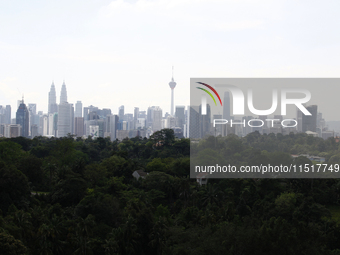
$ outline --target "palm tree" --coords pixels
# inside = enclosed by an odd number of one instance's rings
[[[50,188],[52,183],[52,178],[55,173],[57,168],[55,164],[48,163],[44,168],[44,170],[48,172],[49,174],[50,184]]]
[[[181,178],[179,188],[179,197],[181,197],[183,198],[185,203],[185,207],[187,207],[187,204],[189,199],[191,195],[191,192],[190,179],[186,177],[187,178]]]
[[[149,242],[150,246],[156,249],[157,253],[158,254],[162,254],[163,251],[166,246],[165,244],[166,238],[166,232],[168,228],[167,223],[166,225],[167,221],[164,217],[159,217],[157,221],[155,223],[153,228],[152,229],[150,236],[151,241]]]
[[[112,231],[110,235],[112,240],[116,240],[118,244],[118,248],[114,248],[118,251],[118,254],[127,255],[132,254],[136,254],[137,248],[137,240],[140,236],[137,232],[137,228],[135,219],[130,215],[129,215],[126,222],[120,227],[112,229]]]
[[[79,247],[75,252],[75,254],[82,254],[86,255],[90,250],[91,253],[90,247],[87,246],[89,242],[89,238],[92,233],[91,228],[95,225],[94,216],[90,214],[84,219],[82,218],[78,219],[78,222],[76,226],[76,239],[79,246]]]
[[[219,200],[221,193],[221,191],[219,190],[217,185],[214,185],[208,184],[206,190],[206,192],[203,196],[203,205],[214,204],[219,204]]]
[[[13,219],[16,225],[20,228],[21,232],[21,236],[23,240],[27,240],[31,239],[33,234],[32,229],[31,217],[30,213],[22,211],[23,210],[17,210],[19,211],[15,212],[14,217]]]
[[[50,226],[44,223],[39,227],[37,235],[38,235],[39,245],[39,253],[42,254],[46,255],[53,254],[52,248],[52,244],[50,239],[51,233],[52,230]]]

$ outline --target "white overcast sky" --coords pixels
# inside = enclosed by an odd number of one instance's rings
[[[340,57],[340,1],[309,1],[222,0],[118,0],[114,1],[104,0],[42,0],[17,1],[0,0],[0,105],[11,104],[13,115],[18,101],[24,92],[26,103],[37,103],[38,110],[47,111],[48,94],[53,79],[56,86],[58,103],[63,78],[67,86],[68,100],[71,104],[81,99],[83,106],[95,105],[101,108],[110,108],[116,114],[120,105],[125,105],[125,113],[133,113],[133,107],[140,107],[140,110],[146,110],[148,106],[157,105],[163,109],[163,114],[170,111],[170,89],[168,84],[171,79],[171,68],[173,64],[175,71],[174,77],[177,84],[175,91],[175,105],[189,105],[189,93],[190,77],[339,77],[340,67],[339,61]]]

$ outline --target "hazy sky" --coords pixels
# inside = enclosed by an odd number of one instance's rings
[[[171,79],[171,66],[175,65],[175,105],[189,105],[189,86],[191,77],[339,77],[340,65],[339,1],[267,1],[253,0],[249,1],[187,0],[118,0],[114,1],[100,0],[17,1],[0,0],[0,105],[12,104],[13,114],[18,101],[24,92],[26,103],[37,103],[38,110],[47,111],[48,93],[53,79],[56,86],[58,103],[63,78],[67,86],[68,100],[71,104],[81,99],[83,106],[93,105],[103,108],[110,108],[117,114],[119,105],[125,105],[125,113],[133,113],[133,107],[138,106],[142,110],[146,110],[148,106],[159,105],[163,110],[163,114],[170,111],[170,89],[168,84]]]

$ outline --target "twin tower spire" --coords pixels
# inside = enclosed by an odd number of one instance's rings
[[[48,108],[48,112],[51,113],[57,112],[56,94],[56,92],[54,82],[52,82],[51,88],[49,94]],[[63,82],[60,95],[60,104],[64,102],[67,102],[67,92],[65,82],[64,80]]]

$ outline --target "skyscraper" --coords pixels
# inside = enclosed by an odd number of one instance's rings
[[[5,124],[5,119],[6,111],[4,107],[0,105],[0,124]]]
[[[297,121],[297,131],[299,132],[303,132],[302,116],[303,114],[299,108],[297,108],[297,119],[296,117]]]
[[[48,125],[48,135],[50,136],[54,136],[54,114],[56,113],[49,113],[48,116],[48,121],[47,119],[48,123],[47,123]]]
[[[29,103],[28,105],[29,117],[29,136],[31,136],[31,127],[34,123],[34,117],[36,114],[36,104]]]
[[[200,117],[199,110],[200,112],[199,106],[188,106],[188,128],[187,137],[194,138],[200,138]]]
[[[88,120],[89,120],[89,113],[92,112],[98,112],[99,109],[97,109],[99,108],[92,105],[91,105],[87,107],[85,107],[83,108],[83,112],[84,122]]]
[[[200,138],[204,138],[206,136],[210,134],[211,124],[211,113],[210,106],[208,103],[206,106],[206,114],[204,115],[202,115],[202,105],[199,106],[200,124]]]
[[[138,118],[142,118],[146,119],[147,117],[146,111],[139,111]]]
[[[84,118],[82,117],[75,117],[75,135],[76,137],[80,137],[84,135]]]
[[[229,123],[230,119],[230,97],[229,92],[225,92],[224,94],[223,105],[223,119],[229,120],[228,121]]]
[[[176,118],[176,127],[180,127],[182,130],[183,132],[185,121],[185,106],[176,106],[176,110],[175,114]]]
[[[302,114],[302,132],[310,131],[315,132],[316,132],[317,122],[317,105],[311,105],[306,107],[306,109],[313,115],[306,115]]]
[[[73,113],[73,109],[72,104],[68,104],[67,102],[61,102],[63,103],[59,104],[58,111],[58,122],[57,127],[58,125],[58,137],[63,137],[68,135],[69,133],[72,134],[73,118],[72,119]]]
[[[29,103],[28,105],[28,109],[30,113],[31,112],[34,116],[36,113],[36,107],[37,109],[36,104]]]
[[[45,114],[41,116],[40,119],[39,128],[40,126],[40,135],[45,136],[49,135],[48,134],[48,116]]]
[[[105,137],[108,136],[110,137],[111,141],[117,140],[116,139],[116,132],[118,128],[118,121],[119,117],[116,115],[108,115],[106,119],[106,133]]]
[[[139,109],[140,108],[136,107],[134,109],[133,124],[133,128],[131,129],[137,129],[138,120],[139,116]]]
[[[29,137],[29,112],[25,104],[24,103],[24,99],[22,99],[21,104],[20,104],[16,113],[16,124],[17,124],[21,125],[21,136],[25,137]]]
[[[147,116],[146,125],[147,127],[151,127],[152,126],[153,118],[152,120],[153,116],[153,111],[155,107],[156,106],[151,106],[153,107],[148,107],[147,112]]]
[[[172,79],[170,83],[169,81],[169,85],[171,89],[171,112],[170,110],[171,116],[174,116],[174,89],[176,86],[176,82],[174,81],[173,74],[173,66],[172,69]]]
[[[94,120],[99,119],[99,117],[97,113],[97,111],[92,111],[94,112],[89,112],[88,116],[88,120]]]
[[[225,126],[221,125],[216,125],[213,129],[214,136],[216,137],[220,135],[223,136],[223,127]],[[222,119],[222,115],[220,114],[216,114],[214,115],[213,116],[213,120],[216,119]]]
[[[10,105],[6,105],[5,120],[5,124],[11,124],[11,107]]]
[[[100,111],[103,113],[101,115],[104,119],[108,116],[106,115],[111,115],[111,109],[107,108],[104,108]]]
[[[124,105],[120,106],[118,110],[119,110],[118,117],[119,115],[119,120],[122,121],[124,120]]]
[[[140,108],[136,107],[134,109],[134,120],[137,120],[139,116],[139,109]]]
[[[61,90],[60,99],[60,104],[64,102],[68,102],[67,99],[67,92],[65,82],[63,82]]]
[[[77,103],[75,105],[75,118],[78,117],[82,117],[82,103],[81,101],[77,101]]]
[[[155,132],[161,130],[162,126],[162,109],[158,106],[157,106],[153,109],[152,114],[152,130]]]
[[[54,82],[52,82],[51,88],[49,93],[48,108],[48,113],[52,113],[57,112],[58,108],[57,110],[56,97],[56,92]]]

